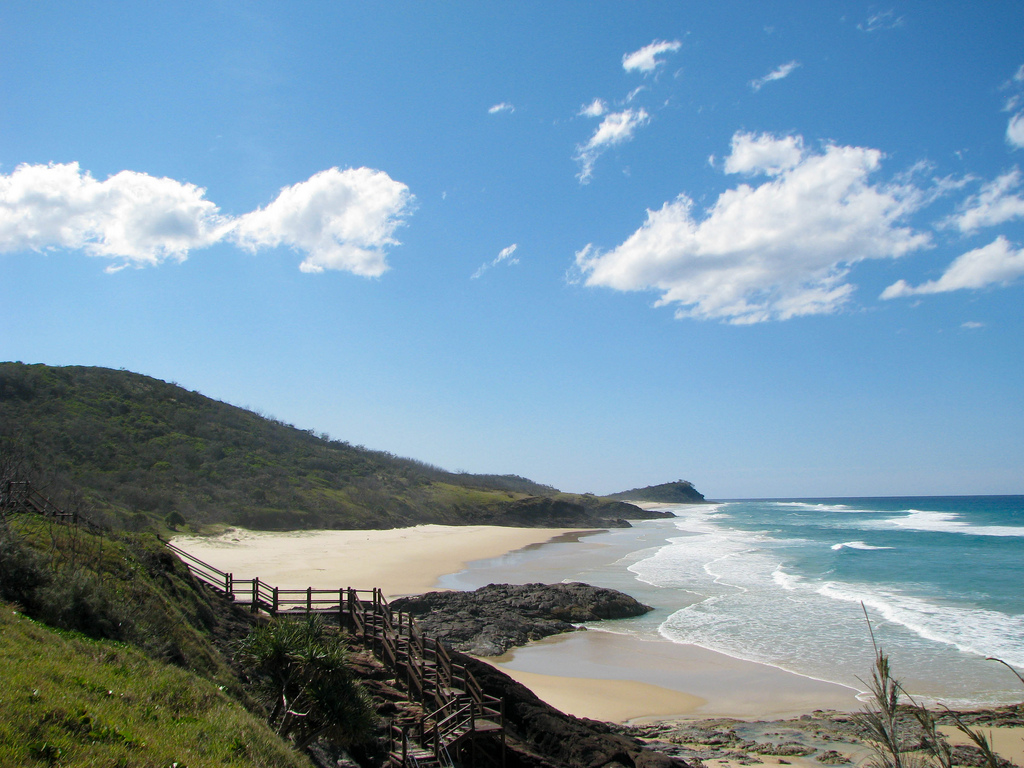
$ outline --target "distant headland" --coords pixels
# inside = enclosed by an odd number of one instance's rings
[[[705,503],[705,497],[695,489],[691,482],[683,480],[676,481],[607,495],[606,498],[624,501],[639,502],[689,503]]]

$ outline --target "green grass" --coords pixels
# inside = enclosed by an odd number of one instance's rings
[[[273,766],[309,768],[308,760],[285,745],[260,721],[227,696],[219,686],[187,671],[151,659],[135,649],[116,642],[90,640],[75,633],[55,631],[16,612],[12,604],[0,603],[0,760],[2,766],[39,765],[125,767]]]
[[[1,585],[0,595],[24,601],[26,612],[52,626],[77,630],[94,637],[129,642],[160,660],[169,661],[240,693],[239,683],[209,640],[209,634],[221,621],[222,606],[210,604],[210,595],[195,589],[185,566],[152,535],[128,534],[95,535],[77,527],[60,525],[33,515],[17,515],[7,518],[8,530],[0,533],[8,548],[17,547],[30,559],[32,570],[46,581],[18,598],[9,593],[10,584]]]

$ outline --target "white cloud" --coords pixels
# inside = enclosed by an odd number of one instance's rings
[[[766,75],[750,82],[750,86],[756,91],[760,90],[764,85],[770,82],[783,79],[787,77],[796,69],[800,66],[799,62],[794,60],[780,66]]]
[[[581,170],[577,177],[582,185],[590,182],[593,174],[593,167],[598,157],[609,147],[627,142],[632,139],[636,129],[649,121],[649,114],[641,108],[636,110],[632,109],[606,115],[586,144],[578,146],[574,159],[581,164]]]
[[[1024,217],[1024,197],[1018,194],[1011,194],[1011,191],[1019,187],[1022,181],[1022,175],[1018,167],[983,186],[979,194],[970,197],[963,203],[961,212],[947,220],[956,226],[961,232],[970,233],[981,227],[997,225],[1018,217]]]
[[[896,16],[894,10],[888,10],[888,11],[877,13],[870,16],[867,21],[857,25],[858,29],[865,32],[873,32],[881,30],[889,30],[898,28],[904,25],[905,21],[905,17],[901,16]]]
[[[504,112],[514,112],[515,108],[512,104],[505,102],[500,103],[492,106],[488,109],[488,114],[496,114]]]
[[[265,246],[288,245],[307,256],[300,267],[305,271],[339,269],[374,277],[387,269],[384,248],[395,243],[392,235],[414,200],[405,185],[390,179],[386,173],[366,168],[324,171],[299,184],[283,189],[277,199],[267,207],[236,218],[224,216],[213,202],[205,199],[205,190],[188,183],[125,170],[100,183],[75,163],[20,166],[10,175],[0,175],[0,251],[71,249],[115,260],[108,271],[130,266],[156,265],[168,259],[183,261],[191,251],[229,239],[250,250]]]
[[[751,133],[738,132],[733,136],[731,144],[731,153],[726,159],[724,171],[728,173],[755,174],[762,173],[773,176],[777,175],[799,164],[803,157],[803,141],[801,136],[788,136],[780,138],[767,134],[756,136]]]
[[[362,276],[377,277],[388,269],[385,256],[386,247],[397,243],[392,234],[409,212],[413,200],[407,186],[390,178],[384,171],[364,168],[342,170],[333,168],[317,173],[308,180],[282,189],[277,198],[266,207],[240,217],[234,234],[238,243],[249,250],[286,245],[307,255],[299,267],[306,272],[321,272],[326,269],[346,270]]]
[[[592,117],[599,117],[605,114],[607,110],[607,105],[601,98],[595,98],[592,102],[586,105],[582,106],[578,114],[581,116]]]
[[[628,93],[625,99],[626,103],[631,103],[642,93],[649,89],[645,86],[642,85],[637,87]]]
[[[657,58],[662,54],[676,51],[682,46],[679,40],[667,41],[655,40],[650,44],[636,51],[623,55],[622,62],[623,68],[627,71],[637,70],[646,73],[654,71],[659,65],[663,64],[665,60]]]
[[[1006,134],[1006,139],[1009,144],[1015,148],[1024,148],[1024,112],[1020,112],[1012,117],[1008,124]]]
[[[702,218],[694,215],[694,202],[684,195],[647,214],[646,222],[622,244],[603,254],[590,244],[576,254],[576,266],[588,285],[630,291],[654,289],[662,292],[657,306],[677,305],[677,318],[719,319],[739,324],[835,312],[848,300],[855,287],[844,280],[852,264],[867,258],[892,258],[929,245],[929,237],[900,225],[904,217],[921,205],[921,195],[914,187],[871,185],[869,175],[879,168],[883,154],[876,149],[829,145],[820,153],[803,152],[801,137],[756,137],[738,133],[733,140],[734,155],[726,159],[726,168],[772,170],[775,175],[758,187],[742,184],[721,194]],[[763,160],[743,160],[743,153],[758,154]]]
[[[961,324],[961,328],[970,329],[977,329],[984,328],[985,324],[980,322],[974,321],[966,321]]]
[[[486,262],[479,267],[470,279],[477,279],[487,270],[498,265],[507,260],[508,265],[519,264],[519,258],[511,258],[517,249],[517,244],[513,244],[500,251],[498,256],[490,262]]]
[[[886,288],[880,298],[887,299],[917,295],[941,293],[965,289],[978,289],[994,284],[1008,284],[1024,275],[1024,249],[1015,249],[1005,237],[999,236],[996,240],[987,245],[963,254],[954,260],[938,280],[926,282],[916,287],[911,286],[903,279]]]
[[[0,251],[64,249],[80,249],[89,254],[118,260],[109,269],[114,270],[129,266],[156,265],[167,259],[183,261],[191,250],[205,247],[219,240],[231,226],[229,220],[219,214],[217,206],[204,198],[205,190],[190,184],[130,171],[122,171],[101,182],[96,180],[76,163],[41,165],[19,165],[11,175],[0,175]]]

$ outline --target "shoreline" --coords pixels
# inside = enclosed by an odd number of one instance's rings
[[[503,656],[483,659],[533,690],[541,698],[561,710],[576,716],[625,724],[637,724],[679,718],[785,719],[818,710],[845,712],[858,710],[862,705],[855,690],[834,683],[817,680],[765,664],[743,660],[697,646],[632,636],[594,627],[584,631],[553,636],[510,651]],[[600,696],[587,693],[599,689]]]
[[[657,741],[656,729],[709,724],[747,734],[768,726],[821,720],[862,709],[853,689],[699,647],[598,629],[554,636],[513,650],[501,657],[481,658],[520,682],[549,704],[569,714],[612,723],[631,730],[651,730],[647,737]],[[283,588],[380,587],[388,598],[443,589],[442,578],[470,570],[475,562],[504,560],[511,554],[546,547],[579,547],[595,529],[570,529],[423,525],[409,528],[382,530],[259,532],[235,528],[213,537],[177,536],[174,545],[240,578],[258,577]],[[713,756],[722,766],[748,764],[724,754]],[[792,765],[820,766],[814,759],[786,758]],[[1010,750],[1009,758],[1024,765],[1024,756]],[[781,758],[760,758],[770,765]]]

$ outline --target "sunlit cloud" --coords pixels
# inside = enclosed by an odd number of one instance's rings
[[[768,83],[786,78],[796,69],[800,66],[800,63],[794,60],[780,66],[764,76],[750,82],[751,88],[755,91],[759,91],[762,87]]]
[[[606,115],[586,144],[577,146],[574,159],[580,164],[580,171],[577,177],[581,184],[587,184],[592,179],[594,163],[609,148],[632,140],[637,128],[647,123],[649,119],[648,113],[642,109],[631,109]]]
[[[385,172],[367,168],[341,170],[333,168],[317,173],[306,181],[283,189],[275,200],[267,206],[239,218],[234,234],[235,241],[249,250],[285,245],[306,256],[299,268],[306,272],[321,272],[327,269],[348,271],[361,276],[376,277],[387,271],[386,247],[398,244],[392,235],[410,209],[412,198],[407,186],[390,178]]]
[[[1024,148],[1024,112],[1020,112],[1012,117],[1009,121],[1006,133],[1006,139],[1008,144],[1015,148]]]
[[[517,244],[513,244],[501,250],[496,258],[489,262],[482,264],[471,277],[471,279],[477,279],[485,272],[489,269],[505,262],[509,265],[519,264],[519,259],[512,256],[517,250]]]
[[[601,98],[596,98],[591,102],[581,107],[577,115],[588,117],[602,117],[607,111],[607,105]]]
[[[894,258],[931,244],[928,234],[916,233],[902,222],[923,203],[920,191],[909,185],[871,183],[870,176],[881,167],[882,152],[870,148],[829,145],[817,153],[803,149],[802,138],[736,133],[725,166],[727,173],[762,174],[769,177],[759,185],[741,184],[722,193],[702,215],[686,194],[647,212],[646,222],[620,245],[604,253],[590,243],[576,254],[575,265],[585,284],[625,291],[655,290],[662,294],[655,306],[675,306],[677,318],[717,319],[737,325],[836,312],[848,302],[855,288],[846,280],[850,267],[863,259]]]
[[[20,165],[9,175],[0,175],[0,250],[9,252],[26,250],[43,251],[56,249],[81,250],[90,255],[112,259],[108,272],[131,266],[157,265],[166,260],[184,261],[191,250],[204,248],[223,238],[232,228],[231,220],[221,215],[217,206],[205,198],[205,190],[194,185],[125,170],[99,182],[75,163],[41,165]]]
[[[76,164],[19,165],[11,175],[0,175],[0,251],[47,251],[57,249],[77,251],[112,260],[108,271],[185,260],[192,251],[229,241],[251,251],[285,244],[306,257],[300,267],[305,271],[342,270],[373,277],[386,271],[385,248],[397,244],[392,235],[410,209],[413,199],[406,186],[391,179],[386,173],[366,168],[324,171],[299,184],[285,188],[269,206],[239,217],[225,216],[197,185],[125,170],[99,182]]]
[[[490,115],[506,112],[511,113],[515,111],[515,107],[511,103],[503,102],[492,106],[487,110]]]
[[[961,206],[961,210],[947,221],[965,233],[971,233],[982,227],[997,225],[1016,218],[1024,217],[1024,196],[1012,193],[1022,185],[1022,175],[1018,167],[984,185],[978,194],[967,198]]]
[[[803,158],[803,139],[799,136],[776,137],[770,134],[755,135],[751,133],[740,132],[733,135],[731,146],[731,153],[726,159],[724,171],[731,174],[763,174],[774,176],[799,164]]]
[[[881,295],[882,300],[918,295],[933,294],[968,289],[980,289],[992,285],[1008,285],[1024,275],[1024,250],[1015,248],[1005,237],[1001,236],[991,243],[963,254],[953,261],[939,279],[914,287],[902,279],[887,287]]]
[[[639,71],[646,74],[651,72],[664,63],[664,59],[658,58],[663,54],[677,51],[682,46],[679,40],[667,41],[655,40],[650,44],[636,51],[624,55],[622,59],[623,68],[627,71]]]

